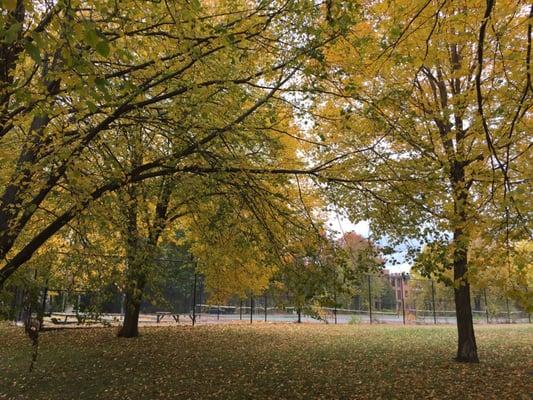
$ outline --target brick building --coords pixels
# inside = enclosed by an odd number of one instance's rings
[[[387,277],[394,291],[397,307],[398,309],[401,308],[402,300],[408,298],[410,289],[409,284],[410,275],[404,272],[398,273],[400,272],[392,273],[387,269],[383,269],[382,272],[385,277]]]

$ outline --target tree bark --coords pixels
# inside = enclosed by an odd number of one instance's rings
[[[167,222],[167,214],[170,197],[172,190],[171,182],[167,180],[162,180],[161,193],[158,199],[155,214],[147,238],[140,237],[138,226],[138,202],[139,190],[131,185],[128,189],[130,204],[122,211],[127,220],[126,240],[128,252],[128,271],[126,285],[124,319],[123,324],[118,333],[119,337],[133,338],[139,335],[138,327],[140,310],[144,290],[148,277],[147,268],[154,258],[159,237]],[[132,167],[138,166],[142,161],[142,153],[133,153]]]
[[[131,286],[127,289],[125,298],[124,317],[123,325],[121,327],[118,333],[118,337],[131,338],[139,336],[138,326],[140,310],[144,286],[143,280],[139,278],[133,282]]]
[[[472,314],[470,292],[470,286],[467,280],[463,280],[460,286],[454,289],[456,313],[458,334],[458,347],[456,361],[475,363],[479,362],[475,337]],[[466,252],[454,260],[454,277],[456,281],[460,278],[462,281],[467,270]]]
[[[468,186],[465,182],[465,177],[464,164],[459,161],[454,164],[452,175],[452,180],[454,191],[454,217],[453,250],[454,290],[458,336],[458,347],[456,361],[462,362],[475,363],[479,362],[473,324],[470,290],[470,285],[468,279],[468,256],[469,238],[467,232],[468,214],[467,216],[468,194]]]

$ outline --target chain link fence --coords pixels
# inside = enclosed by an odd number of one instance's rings
[[[295,301],[296,295],[290,292],[270,289],[261,294],[249,295],[244,298],[233,298],[222,304],[211,301],[201,276],[191,273],[156,289],[147,287],[141,307],[140,325],[244,322],[251,323],[262,321],[352,324],[365,323],[426,324],[452,324],[456,322],[455,315],[454,289],[432,280],[414,279],[405,274],[369,274],[362,277],[359,284],[350,289],[350,293],[334,294],[325,301],[315,300],[307,302]],[[5,316],[11,320],[22,321],[30,314],[39,316],[45,323],[54,325],[92,323],[109,324],[120,324],[124,315],[124,296],[115,285],[99,290],[69,290],[52,287],[44,287],[31,290],[20,287],[11,288],[10,303],[2,299]],[[471,295],[474,323],[531,323],[531,315],[516,301],[506,296],[504,291],[498,288],[472,288]],[[523,288],[524,293],[529,293],[528,288]]]

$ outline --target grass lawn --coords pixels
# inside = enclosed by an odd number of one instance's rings
[[[219,325],[187,327],[144,328],[137,339],[117,339],[113,328],[76,329],[46,332],[42,334],[37,364],[33,374],[27,372],[31,351],[29,341],[20,329],[0,324],[0,399],[312,399],[529,399],[533,391],[533,326],[477,326],[478,349],[482,362],[478,365],[459,364],[452,361],[456,337],[455,328],[450,326],[428,327],[404,327],[381,325],[336,325],[255,324],[249,325]]]

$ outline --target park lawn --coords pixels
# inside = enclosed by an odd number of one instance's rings
[[[141,329],[141,337],[134,339],[118,339],[113,328],[69,329],[45,332],[41,335],[39,355],[34,373],[27,373],[32,348],[20,328],[0,324],[0,399],[308,399],[529,399],[533,389],[533,327],[529,325],[477,326],[477,334],[481,363],[477,365],[458,364],[452,361],[455,345],[455,328],[451,326],[426,326],[282,324],[265,324],[243,325],[231,324],[190,327],[153,327]]]

